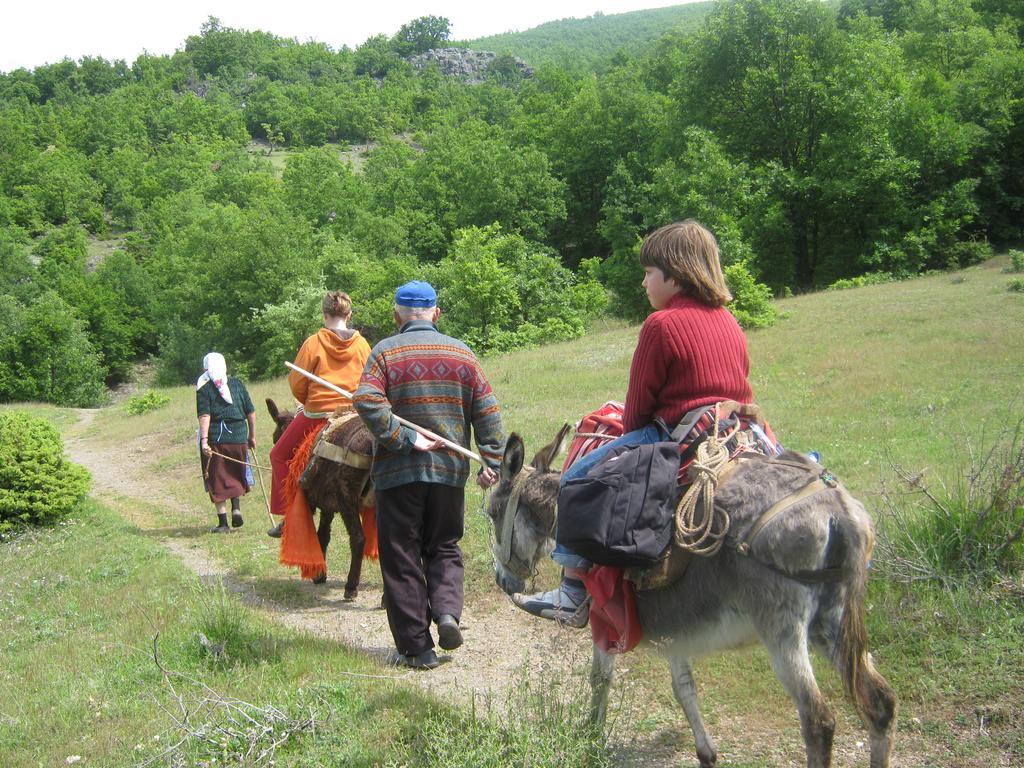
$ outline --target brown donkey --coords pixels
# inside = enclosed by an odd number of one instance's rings
[[[363,468],[319,458],[303,482],[303,489],[311,509],[320,509],[320,519],[317,531],[318,539],[325,558],[331,537],[331,528],[335,514],[340,514],[348,534],[351,558],[344,594],[346,600],[354,599],[358,594],[365,544],[365,538],[360,517],[361,503],[371,482],[369,467]],[[361,456],[372,456],[372,437],[359,418],[353,418],[330,435],[330,442]],[[272,440],[276,443],[294,417],[291,413],[281,412],[271,398],[266,398],[267,408],[276,425]],[[323,583],[327,580],[324,574],[315,583]]]
[[[763,511],[801,487],[808,475],[817,476],[823,468],[800,455],[788,452],[777,458],[744,462],[716,492],[715,506],[727,511],[732,523],[726,545],[713,558],[695,557],[680,580],[664,588],[637,592],[637,607],[646,642],[652,643],[669,661],[674,692],[694,734],[701,768],[714,767],[718,753],[702,722],[690,660],[718,651],[760,642],[767,648],[775,673],[798,709],[809,768],[829,768],[835,720],[816,683],[809,652],[812,647],[834,665],[870,733],[870,768],[888,768],[897,700],[893,690],[872,665],[864,624],[867,569],[874,538],[872,523],[863,506],[833,480],[819,492],[802,497],[752,536]],[[549,466],[567,432],[564,428],[554,442],[540,451],[527,471],[523,470],[524,445],[517,435],[510,436],[489,510],[495,531],[496,581],[508,594],[522,590],[541,556],[552,549],[559,474]],[[591,715],[596,724],[604,723],[615,658],[594,646]],[[751,536],[746,556],[736,546]]]

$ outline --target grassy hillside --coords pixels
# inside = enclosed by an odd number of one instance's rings
[[[154,629],[166,628],[168,658],[194,672],[206,669],[192,644],[204,600],[153,540],[183,535],[263,596],[295,607],[310,604],[309,591],[276,562],[276,544],[262,534],[262,501],[249,496],[252,525],[214,541],[202,535],[213,519],[199,481],[194,443],[194,395],[190,387],[167,389],[172,403],[157,412],[127,418],[119,405],[102,410],[80,437],[117,449],[159,481],[159,495],[147,503],[106,498],[130,523],[97,509],[73,525],[0,544],[0,560],[18,564],[16,577],[0,596],[0,645],[15,655],[0,676],[0,711],[0,753],[18,745],[19,765],[52,764],[84,722],[98,725],[83,742],[94,754],[156,735],[152,705],[140,702],[159,682],[143,654]],[[1024,417],[1024,295],[1007,292],[999,260],[960,272],[833,293],[810,294],[778,302],[785,318],[772,328],[748,334],[754,391],[784,444],[798,450],[815,449],[877,517],[883,512],[879,490],[895,484],[894,462],[932,482],[955,483],[969,454],[986,450],[1001,427],[1018,425]],[[999,584],[950,592],[927,585],[904,586],[873,579],[870,622],[875,661],[902,699],[896,760],[902,766],[1018,765],[1024,757],[1024,586],[1018,573]],[[637,328],[611,322],[581,340],[484,360],[509,428],[524,435],[529,455],[554,435],[562,421],[573,421],[605,400],[622,398]],[[386,759],[408,765],[424,765],[408,722],[423,713],[423,699],[351,686],[340,694],[335,688],[363,663],[336,646],[252,628],[252,619],[243,617],[244,637],[278,650],[242,675],[217,672],[212,681],[254,698],[302,705],[292,689],[303,687],[315,654],[328,654],[327,696],[353,702],[325,738],[331,743],[352,727],[354,765]],[[730,766],[796,765],[801,761],[796,717],[760,649],[706,660],[697,669],[706,717],[725,752],[751,760]],[[625,659],[631,693],[657,704],[646,717],[616,727],[686,752],[690,740],[660,659],[645,650]],[[488,523],[477,511],[481,498],[474,488],[467,495],[467,598],[480,606],[505,604],[493,582]],[[834,677],[821,666],[820,679],[847,735],[860,728]],[[364,706],[382,706],[381,722],[394,723],[376,744],[348,713]],[[288,403],[284,379],[252,385],[255,403],[269,395]],[[343,537],[331,545],[334,574],[348,566]],[[267,464],[269,420],[260,410],[260,460]],[[81,582],[111,594],[106,601],[77,591]],[[59,424],[68,427],[68,411],[39,407]],[[554,583],[556,570],[546,562],[536,584]],[[20,744],[13,735],[27,728],[41,744]],[[302,749],[280,764],[306,765],[310,758]],[[379,572],[372,567],[363,571],[369,584],[379,586]],[[52,657],[64,660],[64,673],[46,666]],[[860,764],[847,754],[839,764]]]
[[[669,31],[689,32],[698,28],[713,5],[709,0],[664,8],[605,15],[600,13],[584,18],[570,18],[549,22],[521,32],[509,32],[477,39],[460,44],[471,48],[518,56],[531,65],[557,64],[563,67],[599,70],[621,48],[635,54]]]

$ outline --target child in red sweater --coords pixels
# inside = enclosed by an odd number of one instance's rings
[[[692,219],[664,226],[649,235],[641,246],[640,261],[645,273],[643,284],[654,312],[644,321],[631,365],[624,414],[624,435],[578,460],[561,478],[561,483],[584,475],[611,450],[619,446],[649,444],[668,439],[669,431],[691,410],[726,399],[749,404],[753,399],[748,379],[749,365],[745,337],[734,317],[724,307],[731,299],[722,271],[715,235]],[[535,595],[513,595],[514,604],[533,614],[582,628],[588,621],[586,589],[578,576],[593,564],[559,544],[551,557],[564,568],[560,588]]]

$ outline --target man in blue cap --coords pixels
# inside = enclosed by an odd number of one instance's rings
[[[486,488],[496,482],[505,442],[498,404],[473,352],[462,342],[440,333],[435,325],[440,315],[435,289],[427,282],[411,281],[396,290],[394,317],[400,333],[379,342],[372,350],[354,398],[355,409],[375,438],[372,472],[376,496],[378,541],[387,615],[401,663],[416,669],[434,669],[438,664],[430,623],[436,621],[439,647],[449,651],[461,646],[463,640],[459,624],[464,600],[462,555],[459,546],[464,524],[464,488],[470,468],[466,457],[396,421],[395,414],[468,449],[471,429],[485,464],[476,477],[479,485]]]

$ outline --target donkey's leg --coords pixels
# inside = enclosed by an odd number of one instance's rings
[[[319,515],[319,523],[317,529],[317,536],[325,561],[326,559],[328,546],[331,539],[331,530],[333,518],[335,513],[321,508]],[[313,579],[313,583],[318,584],[322,584],[326,583],[327,577],[326,571],[319,576]]]
[[[331,538],[331,534],[332,522],[336,512],[321,509],[319,522],[317,530],[317,537],[323,554],[326,560],[327,551]]]
[[[669,660],[671,670],[673,691],[685,714],[695,739],[696,749],[701,768],[710,768],[717,763],[717,749],[714,742],[707,733],[699,708],[696,689],[688,659],[678,655],[670,655]]]
[[[855,699],[869,730],[870,740],[870,768],[888,768],[892,746],[892,731],[897,705],[896,696],[889,684],[874,668],[869,654],[865,653],[858,669]]]
[[[863,622],[863,604],[855,601],[847,605],[835,603],[825,606],[831,610],[818,610],[816,631],[812,636],[815,648],[822,656],[831,660],[844,684],[869,732],[871,768],[888,768],[893,740],[893,726],[897,708],[897,697],[886,679],[874,669],[870,653],[866,649],[867,640]]]
[[[359,513],[355,505],[346,504],[343,504],[340,513],[348,534],[350,549],[350,566],[346,583],[344,595],[344,600],[352,600],[358,595],[358,591],[364,554],[365,538]]]
[[[869,653],[865,651],[853,662],[856,666],[855,679],[855,690],[850,692],[860,715],[869,732],[870,750],[870,768],[889,768],[893,737],[893,724],[897,708],[897,697],[884,677],[875,670]],[[846,662],[843,658],[844,647],[831,645],[823,638],[818,638],[814,643],[815,648],[823,657],[831,660],[840,676],[844,676]],[[834,631],[832,637],[841,636]],[[837,621],[834,629],[838,629]]]
[[[796,626],[789,632],[783,632],[777,637],[764,637],[772,666],[779,680],[796,705],[799,712],[808,768],[830,768],[835,720],[817,685],[810,659],[806,632],[803,626]]]
[[[608,699],[614,671],[615,657],[594,645],[592,667],[590,678],[592,693],[590,719],[591,724],[598,727],[603,727],[606,720]]]

